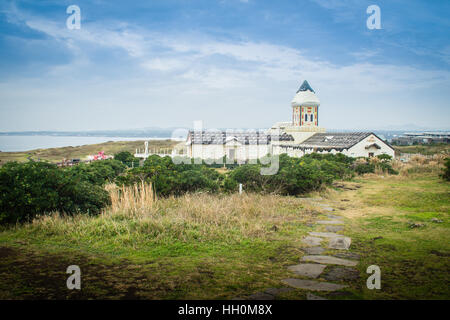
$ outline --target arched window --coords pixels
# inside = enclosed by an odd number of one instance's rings
[[[311,114],[311,122],[315,121],[314,120],[314,116],[315,115]]]
[[[308,121],[308,118],[306,113],[305,116],[305,122]]]

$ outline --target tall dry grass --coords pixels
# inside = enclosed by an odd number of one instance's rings
[[[427,156],[417,155],[413,156],[406,163],[396,159],[391,162],[393,168],[399,172],[399,177],[407,177],[413,174],[427,173],[436,174],[440,173],[444,167],[445,159],[449,157],[448,155],[444,154],[436,154],[432,156]]]
[[[93,217],[84,215],[64,216],[57,214],[40,217],[24,228],[38,237],[60,236],[75,243],[89,241],[95,246],[104,243],[126,246],[140,247],[149,245],[149,243],[171,243],[175,241],[192,242],[203,242],[216,241],[234,243],[250,238],[264,239],[273,236],[278,229],[291,228],[293,224],[305,224],[313,221],[316,211],[299,198],[274,195],[246,194],[247,193],[226,195],[201,193],[197,194],[188,194],[178,197],[156,198],[151,185],[140,185],[119,188],[111,185],[107,187],[111,195],[112,203],[101,215]]]
[[[133,186],[125,186],[119,187],[114,184],[109,184],[104,188],[109,192],[111,199],[111,205],[106,212],[114,213],[121,212],[126,212],[131,215],[140,215],[150,211],[153,207],[157,199],[157,197],[151,184],[142,182]]]

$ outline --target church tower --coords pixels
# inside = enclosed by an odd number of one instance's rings
[[[292,110],[292,126],[296,127],[309,128],[314,128],[318,127],[318,109],[320,102],[316,95],[314,91],[306,80],[305,80],[296,93],[296,94],[291,102]]]

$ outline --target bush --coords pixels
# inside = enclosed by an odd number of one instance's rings
[[[378,164],[378,167],[381,168],[382,171],[392,175],[397,175],[399,172],[397,170],[393,169],[391,163],[389,162],[382,162]]]
[[[377,155],[377,158],[382,161],[384,162],[388,161],[392,159],[392,156],[391,156],[387,154],[380,154],[382,155]]]
[[[75,179],[81,181],[85,181],[97,185],[101,186],[108,182],[114,182],[117,176],[125,171],[126,167],[124,164],[117,160],[108,159],[110,160],[101,160],[92,162],[88,164],[84,163],[81,163],[75,166],[69,167],[64,169],[67,173]]]
[[[315,154],[307,155],[301,158],[293,158],[283,153],[279,158],[279,169],[276,174],[265,176],[260,174],[260,171],[263,166],[261,164],[247,165],[243,165],[230,172],[225,185],[234,187],[238,183],[242,183],[246,191],[270,193],[275,193],[295,195],[317,190],[322,187],[322,185],[331,183],[335,179],[343,179],[351,177],[353,174],[349,166],[353,159],[349,159],[344,154],[339,156]]]
[[[142,182],[148,183],[152,183],[155,190],[158,195],[179,195],[188,192],[203,191],[210,192],[214,192],[218,191],[222,182],[223,176],[215,170],[204,165],[190,164],[174,164],[170,157],[160,157],[156,155],[152,155],[145,160],[143,166],[129,170],[125,175],[121,176],[116,179],[116,184],[121,185],[131,185]]]
[[[353,169],[356,173],[360,175],[368,173],[374,173],[375,171],[375,165],[372,163],[367,162],[365,163],[357,163],[353,168]]]
[[[134,155],[127,151],[123,151],[114,155],[114,160],[120,161],[120,162],[129,167],[138,167],[139,165],[140,159],[135,157],[134,156]]]
[[[450,181],[450,158],[446,158],[445,161],[445,168],[443,169],[443,173],[441,175],[442,178],[447,181]]]
[[[66,170],[58,169],[56,165],[43,162],[31,162],[25,163],[9,162],[0,168],[0,223],[19,222],[29,220],[39,214],[43,214],[57,211],[70,214],[79,212],[96,214],[109,203],[110,199],[108,194],[103,188],[77,178],[73,175],[69,174]]]
[[[380,155],[374,158],[366,158],[360,158],[354,163],[352,167],[355,172],[360,175],[370,173],[375,173],[377,169],[382,171],[388,174],[394,174],[394,175],[398,174],[398,171],[394,170],[391,163],[390,159],[393,158],[388,155]]]

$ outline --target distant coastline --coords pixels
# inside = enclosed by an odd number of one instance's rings
[[[168,140],[172,138],[170,136],[164,137],[123,137],[101,136],[68,136],[46,135],[4,135],[0,135],[0,152],[21,152],[39,149],[57,148],[66,147],[74,147],[102,143],[110,141],[125,141],[148,140]]]
[[[146,129],[124,130],[107,130],[85,131],[28,131],[6,132],[0,132],[0,152],[18,152],[41,149],[67,147],[71,146],[74,147],[83,145],[103,143],[110,141],[158,140],[164,140],[169,139],[183,141],[189,129],[185,128],[180,129],[178,128],[144,128]],[[408,130],[372,130],[367,130],[373,132],[383,139],[390,141],[395,137],[404,133]],[[340,130],[346,132],[357,131],[361,131],[354,128],[354,130]],[[331,129],[327,132],[333,133],[335,129]],[[410,133],[418,130],[409,130]],[[172,136],[176,131],[176,137]]]

